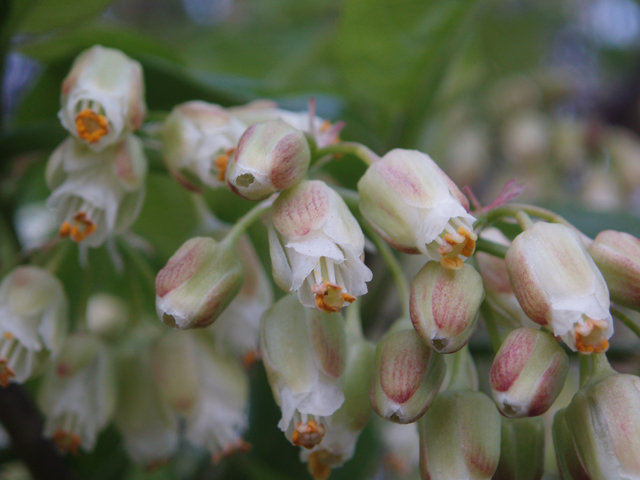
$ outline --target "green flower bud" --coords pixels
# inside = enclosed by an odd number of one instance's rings
[[[544,473],[544,443],[545,438],[544,421],[540,418],[529,418],[513,419],[502,417],[500,462],[492,480],[541,480]]]

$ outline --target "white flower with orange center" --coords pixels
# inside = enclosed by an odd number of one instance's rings
[[[328,312],[336,312],[367,292],[366,282],[371,281],[372,273],[363,261],[364,251],[364,237],[359,225],[340,196],[322,181],[304,181],[281,193],[274,203],[272,213],[272,221],[269,226],[269,239],[273,273],[276,283],[285,290],[297,293],[302,304],[308,307],[315,307]]]
[[[506,255],[507,268],[514,293],[525,313],[535,322],[550,329],[554,335],[561,337],[572,350],[582,353],[600,353],[607,350],[613,330],[608,287],[600,272],[578,237],[568,226],[539,222],[516,237]]]
[[[139,63],[131,59],[119,51],[97,45],[85,51],[78,56],[62,85],[61,109],[58,115],[63,125],[72,135],[96,152],[108,146],[120,141],[126,136],[140,127],[146,113],[142,67]]]

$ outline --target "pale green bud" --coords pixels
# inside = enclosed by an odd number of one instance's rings
[[[541,480],[544,473],[544,448],[545,438],[544,421],[540,418],[529,418],[513,419],[502,417],[500,462],[492,480]]]
[[[451,270],[435,262],[429,262],[418,272],[411,285],[410,308],[412,322],[421,339],[430,347],[440,353],[452,353],[462,348],[469,340],[475,328],[479,308],[484,296],[484,292],[481,275],[468,264],[457,270]]]
[[[591,480],[591,479],[577,453],[575,445],[565,418],[566,408],[558,411],[554,416],[552,429],[555,452],[556,459],[560,475],[563,480]]]

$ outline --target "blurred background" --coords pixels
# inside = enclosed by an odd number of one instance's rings
[[[507,181],[514,179],[526,186],[520,200],[544,206],[561,214],[590,236],[608,227],[640,236],[640,3],[633,0],[145,0],[2,0],[0,7],[0,67],[2,71],[0,150],[0,205],[4,222],[15,226],[16,240],[23,246],[47,234],[47,219],[34,222],[34,209],[49,195],[42,177],[47,156],[67,136],[57,118],[60,85],[77,53],[95,44],[117,48],[143,63],[150,119],[160,118],[179,102],[199,99],[229,107],[260,99],[273,99],[284,109],[305,110],[309,99],[315,97],[320,117],[347,122],[340,138],[364,143],[381,155],[397,146],[425,151],[461,186],[468,185],[484,205],[494,201]],[[95,452],[68,459],[81,479],[138,479],[203,478],[276,480],[309,478],[295,451],[275,429],[280,414],[272,399],[261,366],[252,368],[252,405],[247,440],[255,446],[249,455],[230,459],[213,468],[204,453],[187,447],[169,464],[150,472],[129,463],[114,429],[102,434]],[[152,168],[145,207],[134,231],[157,242],[159,266],[187,238],[195,219],[183,210],[186,194],[161,171],[161,161],[150,153]],[[414,446],[409,435],[385,432],[373,421],[360,440],[355,458],[332,474],[335,479],[419,478],[411,465]],[[248,206],[223,192],[208,192],[207,203],[223,220],[232,221]],[[335,161],[325,170],[352,189],[365,169],[357,162]],[[638,372],[637,342],[620,339],[612,357],[624,371]],[[0,478],[29,478],[5,439],[0,455]],[[168,226],[156,217],[166,210],[179,224]],[[266,259],[265,234],[257,232],[257,248]],[[556,478],[551,451],[546,478]],[[480,354],[487,349],[480,340],[475,347]],[[365,305],[365,317],[376,310]],[[93,265],[103,261],[97,251]]]

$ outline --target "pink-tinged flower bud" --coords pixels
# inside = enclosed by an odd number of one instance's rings
[[[269,241],[274,281],[284,290],[296,292],[302,304],[311,308],[315,307],[328,312],[337,312],[367,292],[366,282],[371,281],[372,273],[364,263],[364,237],[360,226],[338,193],[321,181],[305,181],[282,193],[273,204],[272,221],[269,225]]]
[[[554,416],[552,430],[555,453],[558,468],[560,475],[563,480],[592,480],[578,456],[575,445],[565,418],[566,408],[558,411]]]
[[[640,308],[640,239],[623,232],[609,230],[600,232],[588,249],[591,255],[606,281],[609,289],[611,299],[615,302],[628,307],[636,309]]]
[[[465,479],[474,480],[487,480],[491,478],[498,466],[500,455],[501,417],[492,401],[485,394],[467,389],[440,392],[425,415],[418,422],[420,438],[420,466],[422,478],[433,480]]]
[[[62,85],[61,108],[58,115],[63,125],[72,135],[96,152],[108,146],[118,142],[140,127],[146,114],[146,107],[144,99],[144,87],[142,66],[119,51],[97,45],[80,54],[76,59]]]
[[[322,442],[328,426],[326,418],[335,413],[344,403],[345,397],[341,387],[341,380],[347,358],[345,329],[342,316],[303,307],[295,297],[290,295],[281,299],[265,312],[261,320],[260,351],[275,400],[282,410],[282,417],[278,425],[292,444],[310,449]]]
[[[585,387],[576,394],[566,410],[565,417],[580,459],[592,480],[623,480],[640,478],[640,377],[626,374],[618,374],[609,368],[609,372],[593,375]]]
[[[538,327],[524,312],[513,292],[508,274],[505,260],[501,258],[482,252],[476,252],[475,256],[479,271],[481,275],[486,295],[486,300],[491,308],[495,318],[503,325],[510,328],[531,327]],[[511,243],[497,228],[488,228],[481,232],[480,237],[508,247]]]
[[[97,152],[92,151],[72,138],[65,140],[52,154],[47,165],[46,176],[47,183],[52,192],[47,201],[47,206],[56,210],[56,223],[60,224],[59,235],[64,238],[68,237],[76,242],[93,247],[99,246],[110,236],[126,231],[136,219],[141,209],[145,193],[144,182],[147,171],[147,162],[141,140],[131,134],[121,142]]]
[[[265,198],[277,191],[284,190],[297,184],[306,174],[310,161],[311,156],[308,142],[303,132],[280,120],[272,120],[252,125],[247,129],[240,139],[234,156],[230,159],[226,172],[226,179],[229,186],[234,193],[245,199],[257,201]]]
[[[503,415],[513,418],[538,416],[547,411],[559,395],[563,387],[569,368],[569,358],[554,337],[545,332],[531,328],[521,328],[513,331],[508,335],[495,357],[490,374],[490,380],[493,397],[499,410]]]
[[[358,183],[360,195],[360,209],[365,217],[382,237],[393,247],[407,253],[422,253],[432,260],[438,261],[447,268],[460,269],[464,260],[473,254],[477,237],[473,232],[474,217],[468,213],[468,202],[457,187],[428,155],[414,150],[394,149],[369,167]]]
[[[208,237],[194,237],[183,244],[169,260],[167,264],[156,276],[156,307],[159,318],[165,325],[178,329],[206,327],[215,321],[240,290],[243,280],[243,269],[233,253],[225,246]]]
[[[410,305],[411,319],[417,333],[428,346],[440,353],[453,353],[466,345],[475,329],[479,308],[485,295],[481,276],[471,265],[465,265],[459,270],[450,270],[435,262],[428,262],[417,274],[411,283]]]
[[[501,422],[501,440],[500,461],[492,480],[541,480],[544,474],[544,454],[545,434],[544,421],[540,418],[525,418],[513,419],[502,417]]]
[[[414,422],[422,416],[432,404],[444,379],[446,368],[443,357],[426,346],[414,330],[403,330],[386,334],[377,345],[374,372],[374,378],[370,398],[374,411],[382,417],[396,423],[405,424]]]
[[[170,172],[185,186],[192,189],[199,189],[203,184],[213,188],[225,185],[225,174],[229,160],[247,126],[220,106],[200,101],[191,101],[176,106],[164,122],[161,132],[162,140],[161,155]]]
[[[21,266],[12,271],[0,282],[0,386],[7,387],[10,381],[22,383],[38,371],[48,360],[59,352],[67,335],[67,319],[68,304],[61,282],[46,270],[31,266]]]
[[[613,322],[609,309],[610,305],[608,289],[603,277],[576,234],[568,226],[539,222],[516,237],[506,255],[507,268],[514,292],[521,306],[531,320],[552,330],[553,334],[562,338],[571,349],[585,354],[604,352],[609,346],[608,340],[613,332]]]

